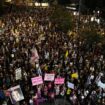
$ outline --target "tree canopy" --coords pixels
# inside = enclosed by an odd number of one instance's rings
[[[52,23],[56,23],[59,29],[65,32],[68,32],[72,27],[72,18],[70,14],[66,9],[66,8],[60,6],[56,6],[58,7],[55,7],[55,9],[52,14],[50,18],[52,22]]]

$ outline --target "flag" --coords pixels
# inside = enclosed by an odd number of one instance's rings
[[[70,95],[71,91],[72,90],[68,88],[67,91],[67,93],[65,94]]]
[[[65,58],[67,58],[69,54],[68,49],[65,54]]]
[[[38,62],[39,58],[39,56],[36,48],[34,48],[31,50],[32,54],[32,55],[30,59],[30,63],[33,64],[36,62]]]

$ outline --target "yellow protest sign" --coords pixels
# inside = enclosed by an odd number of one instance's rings
[[[70,76],[73,78],[77,79],[78,77],[78,73],[74,73]]]

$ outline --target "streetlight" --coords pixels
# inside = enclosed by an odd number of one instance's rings
[[[78,16],[77,28],[77,32],[79,35],[79,28],[80,22],[81,10],[82,0],[79,0],[79,6],[78,13],[79,11]]]

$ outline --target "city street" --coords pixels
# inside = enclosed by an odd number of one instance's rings
[[[50,103],[50,102],[41,103],[40,105],[71,105],[69,102],[63,99],[56,99],[55,102]]]

